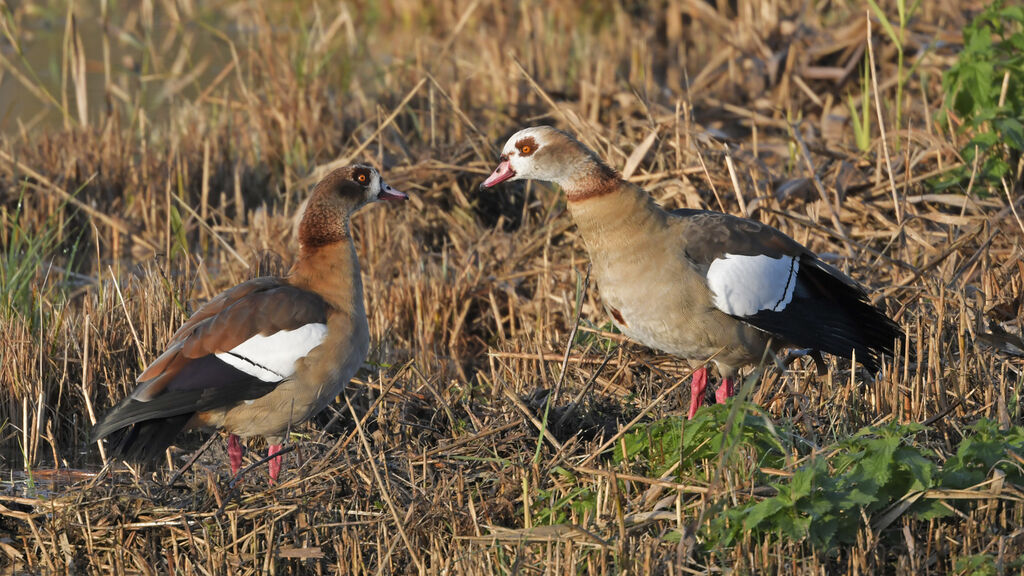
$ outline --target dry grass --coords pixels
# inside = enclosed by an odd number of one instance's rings
[[[780,228],[868,285],[909,334],[914,356],[897,358],[876,382],[865,384],[840,362],[819,378],[808,365],[766,370],[752,398],[814,453],[870,423],[929,422],[922,441],[943,456],[954,452],[969,425],[981,417],[1020,425],[1021,360],[992,349],[992,325],[1019,332],[1022,312],[1022,193],[930,195],[925,181],[959,163],[960,136],[932,119],[942,100],[940,76],[956,53],[932,42],[956,43],[973,7],[950,1],[925,2],[904,35],[907,69],[898,103],[896,50],[874,21],[870,34],[876,92],[869,99],[858,83],[870,33],[863,7],[776,2],[628,4],[465,1],[292,6],[228,1],[211,8],[185,1],[140,4],[119,14],[23,6],[7,14],[0,77],[38,105],[0,118],[5,134],[0,150],[2,281],[0,372],[0,571],[113,573],[670,573],[949,573],[962,558],[984,553],[1005,561],[1024,551],[1020,491],[988,492],[965,512],[940,521],[898,517],[877,534],[867,518],[857,544],[825,555],[803,542],[748,537],[732,548],[693,545],[714,506],[764,496],[750,472],[758,463],[649,478],[646,469],[602,455],[635,416],[642,422],[682,413],[685,394],[662,393],[689,375],[686,366],[608,333],[596,289],[583,290],[587,256],[555,190],[532,185],[476,192],[505,137],[524,124],[547,122],[569,128],[667,206],[709,207],[756,218]],[[294,252],[293,215],[317,173],[353,159],[369,160],[413,200],[402,207],[375,207],[355,218],[355,237],[364,275],[374,348],[348,395],[299,431],[279,486],[268,487],[260,470],[229,490],[224,459],[210,452],[173,487],[163,485],[202,436],[186,437],[163,470],[140,470],[106,460],[86,439],[91,422],[132,389],[135,376],[197,304],[242,279],[285,270]],[[846,101],[852,93],[854,106],[872,105],[870,150],[856,150]],[[48,18],[60,40],[42,77],[28,57]],[[586,492],[592,509],[566,509],[565,523],[549,527],[543,510]],[[568,346],[580,302],[580,335]],[[546,390],[560,391],[546,417]]]

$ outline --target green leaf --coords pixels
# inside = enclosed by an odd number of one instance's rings
[[[796,471],[792,476],[790,485],[791,497],[795,501],[806,496],[810,495],[813,485],[815,475],[819,473],[827,473],[827,471],[822,471],[816,461],[813,461],[810,467],[803,468]]]
[[[876,17],[882,25],[884,30],[894,44],[897,46],[901,45],[900,39],[884,12],[874,0],[868,0],[869,6]]]
[[[887,484],[891,476],[893,464],[893,456],[899,443],[899,438],[892,437],[871,440],[869,453],[860,461],[860,468],[865,473],[865,477],[881,485]]]
[[[1017,150],[1024,151],[1024,124],[1019,120],[1015,118],[998,118],[993,123],[997,132],[1003,135],[1003,141]]]
[[[969,576],[995,576],[998,572],[995,565],[995,560],[991,555],[985,554],[980,554],[956,559],[955,569],[958,574]]]
[[[982,150],[987,150],[999,142],[999,137],[997,133],[993,132],[978,133],[974,138],[972,138],[965,150],[970,150],[976,147]],[[969,158],[973,160],[973,153]]]
[[[857,484],[847,487],[845,490],[838,492],[836,506],[843,509],[852,509],[870,506],[877,501],[877,486],[872,484]]]
[[[184,253],[188,253],[188,244],[184,225],[180,213],[175,205],[171,204],[169,211],[170,221],[172,232],[172,236],[175,240],[171,250],[172,254]]]
[[[793,540],[801,540],[807,537],[812,523],[810,517],[800,517],[787,515],[782,518],[780,526],[784,534]]]
[[[820,519],[833,510],[833,503],[828,500],[823,494],[818,496],[804,499],[798,504],[797,508],[808,516],[813,519]]]
[[[1015,21],[1024,25],[1024,6],[1018,5],[1013,5],[1002,8],[999,13],[1001,19],[1005,21]]]
[[[811,542],[814,546],[823,549],[829,549],[838,535],[838,521],[834,519],[826,519],[813,522],[809,534]]]
[[[745,516],[743,520],[743,529],[746,531],[751,531],[757,528],[769,518],[790,505],[787,497],[784,501],[779,495],[771,498],[764,500],[747,508]]]
[[[951,510],[940,501],[935,499],[928,499],[921,502],[920,500],[914,507],[915,513],[918,518],[925,521],[954,515],[954,512]]]
[[[990,62],[978,62],[967,69],[963,83],[963,87],[972,97],[974,108],[964,112],[968,114],[977,112],[979,108],[984,109],[991,108],[995,102],[993,91],[994,65]]]

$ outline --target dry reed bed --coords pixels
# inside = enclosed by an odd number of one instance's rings
[[[0,499],[0,552],[18,570],[167,573],[577,573],[718,571],[945,573],[960,558],[984,552],[1008,558],[1020,552],[1021,503],[1012,496],[979,488],[979,504],[947,521],[895,520],[884,539],[866,524],[857,546],[824,557],[803,542],[746,539],[734,548],[698,551],[662,538],[671,529],[692,535],[714,502],[745,501],[766,494],[734,470],[717,479],[714,461],[700,474],[659,479],[602,455],[630,422],[679,415],[686,395],[665,393],[689,374],[686,366],[607,333],[596,288],[583,291],[587,257],[555,191],[527,184],[481,195],[476,190],[504,137],[523,124],[549,121],[570,129],[667,206],[704,206],[757,218],[780,228],[868,284],[909,334],[914,356],[897,358],[876,382],[865,385],[840,362],[819,379],[808,366],[766,371],[752,398],[809,445],[824,447],[870,423],[930,421],[926,443],[944,456],[953,452],[970,424],[982,416],[1018,424],[1022,361],[988,348],[993,325],[1020,330],[1022,206],[999,195],[929,195],[924,181],[958,163],[959,137],[931,119],[941,97],[938,77],[953,55],[933,50],[917,54],[899,126],[894,125],[895,49],[875,28],[871,38],[888,137],[861,155],[853,145],[845,97],[864,102],[856,83],[867,46],[867,20],[858,11],[802,12],[800,3],[740,3],[735,15],[698,2],[622,8],[529,2],[512,11],[485,0],[424,6],[395,0],[375,8],[288,9],[228,2],[212,25],[191,2],[150,4],[112,18],[137,48],[104,34],[101,49],[123,51],[152,68],[142,76],[103,59],[105,104],[95,101],[83,79],[93,59],[70,24],[60,65],[70,82],[47,109],[65,128],[9,130],[0,152],[5,270],[24,274],[1,317],[0,418],[4,468],[32,470],[33,488],[19,474]],[[163,487],[171,474],[106,465],[86,442],[90,421],[131,390],[135,376],[194,307],[220,290],[253,275],[286,271],[294,246],[292,214],[320,170],[359,158],[381,165],[389,182],[414,196],[407,206],[369,209],[354,220],[374,344],[367,365],[345,398],[303,429],[279,486],[267,487],[259,469],[231,491],[219,444],[175,485]],[[966,8],[942,2],[925,5],[905,37],[909,55],[936,39],[958,42]],[[535,501],[595,494],[595,510],[568,512],[568,525],[544,526]],[[48,100],[21,62],[5,56],[3,70]],[[15,33],[34,18],[24,9],[8,20]],[[247,33],[233,37],[213,31],[229,20]],[[174,465],[199,442],[191,436],[174,455]],[[552,389],[559,390],[545,426],[540,424]],[[581,318],[577,345],[566,348],[578,313]],[[192,55],[204,41],[220,48]]]

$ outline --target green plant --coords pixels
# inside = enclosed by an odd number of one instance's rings
[[[1017,573],[1024,567],[1024,556],[1011,557],[1008,562],[1004,562],[1001,566],[997,564],[997,558],[990,554],[977,554],[956,559],[955,568],[958,574],[965,576],[994,576],[998,574]]]
[[[866,428],[835,446],[828,457],[818,456],[794,472],[788,482],[772,483],[777,495],[738,507],[721,504],[722,512],[714,516],[706,536],[709,543],[727,546],[736,544],[744,534],[770,535],[808,542],[815,548],[827,551],[856,541],[865,519],[890,509],[898,502],[911,501],[905,511],[925,520],[952,514],[950,509],[938,498],[914,498],[931,489],[963,489],[979,484],[997,468],[1004,472],[1006,481],[1019,484],[1023,475],[1007,456],[1024,448],[1024,428],[1001,431],[995,421],[983,420],[977,423],[959,447],[956,456],[949,458],[940,469],[935,451],[914,444],[913,438],[926,430],[922,424],[892,424]]]
[[[884,12],[875,0],[868,0],[869,6],[881,24],[884,30],[897,49],[897,73],[895,111],[895,121],[894,126],[898,129],[901,124],[903,100],[903,90],[905,81],[904,66],[904,44],[903,39],[908,23],[920,2],[916,2],[908,8],[905,0],[896,0],[899,22],[898,21],[899,32],[895,29],[889,21]],[[867,81],[868,76],[866,73],[865,78],[864,90],[867,91]],[[897,150],[899,145],[899,139],[895,139]],[[866,101],[865,101],[865,110],[870,109]]]
[[[1024,451],[1024,428],[1014,427],[1007,430],[1000,430],[997,422],[990,420],[979,420],[970,430],[958,447],[955,455],[946,461],[940,481],[945,488],[966,488],[979,484],[989,477],[994,469],[1000,470],[1005,476],[1005,480],[1018,485],[1024,484],[1024,471],[1009,457],[1011,451],[1019,455]]]
[[[946,97],[945,108],[939,113],[940,122],[949,123],[951,111],[963,122],[959,130],[972,138],[960,150],[966,164],[944,179],[933,184],[937,189],[944,189],[961,184],[969,178],[977,164],[976,183],[984,188],[995,188],[1005,176],[1011,176],[1024,151],[1024,126],[1020,120],[1024,115],[1024,5],[1006,6],[1003,0],[996,0],[981,13],[963,30],[964,48],[957,61],[943,76],[943,87]]]
[[[729,545],[735,542],[746,532],[770,533],[796,540],[807,540],[816,548],[827,550],[836,545],[855,542],[863,521],[861,513],[877,512],[908,493],[927,489],[936,475],[936,465],[925,456],[921,449],[905,444],[904,437],[920,431],[922,427],[890,424],[884,427],[866,429],[837,446],[833,458],[813,457],[809,464],[795,471],[788,483],[772,483],[778,492],[775,496],[746,506],[727,510],[712,522],[713,530],[721,535],[723,544]]]
[[[857,110],[853,94],[849,94],[847,104],[849,109],[857,147],[862,152],[868,152],[871,144],[871,121],[870,110],[871,106],[870,77],[870,68],[866,55],[860,84],[861,102],[860,116]]]
[[[955,567],[958,573],[967,576],[994,576],[999,573],[996,568],[994,558],[988,554],[978,554],[957,559]]]
[[[592,322],[585,317],[580,317],[580,325],[588,328],[591,330],[580,330],[576,332],[573,345],[582,348],[590,348],[595,354],[599,353],[610,354],[618,347],[619,343],[612,339],[603,336],[595,331],[621,335],[621,331],[610,321],[598,325]]]
[[[573,487],[567,491],[556,487],[539,490],[534,501],[532,516],[535,525],[549,525],[567,523],[570,519],[570,513],[580,517],[587,513],[594,514],[597,509],[597,494],[589,488],[579,485],[576,477],[571,471],[559,466],[552,469],[552,475],[559,482]]]
[[[693,419],[685,423],[678,417],[671,417],[640,425],[624,437],[623,442],[616,445],[614,459],[617,464],[626,459],[645,465],[652,476],[660,477],[679,462],[679,472],[691,472],[702,466],[704,461],[716,459],[723,448],[740,445],[744,446],[743,463],[749,457],[758,466],[780,467],[784,465],[786,448],[770,421],[756,405],[746,403],[739,407],[740,413],[730,429],[726,429],[731,404],[718,404],[702,408]]]
[[[2,209],[0,215],[4,229],[0,236],[0,310],[7,317],[19,315],[33,325],[40,320],[38,306],[40,302],[55,301],[54,288],[64,283],[70,274],[71,264],[76,256],[81,238],[81,234],[72,241],[62,257],[63,277],[57,278],[51,267],[54,256],[60,247],[60,225],[52,214],[36,230],[26,221],[28,217],[22,210],[24,198],[20,198],[16,209],[12,212]],[[40,282],[40,277],[48,281]]]

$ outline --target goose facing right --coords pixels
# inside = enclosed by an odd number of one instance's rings
[[[228,450],[232,474],[237,474],[243,456],[239,437],[262,436],[268,440],[270,456],[276,454],[290,429],[315,415],[340,393],[364,361],[370,344],[358,258],[350,233],[349,217],[364,205],[381,200],[403,200],[408,197],[385,183],[375,168],[358,164],[332,171],[316,185],[299,225],[299,255],[288,276],[254,278],[224,291],[199,308],[175,333],[165,349],[138,377],[139,385],[92,429],[92,441],[114,434],[114,452],[132,460],[152,460],[161,454],[184,428],[219,428],[229,432]],[[269,461],[270,481],[276,482],[281,466],[280,455]]]

